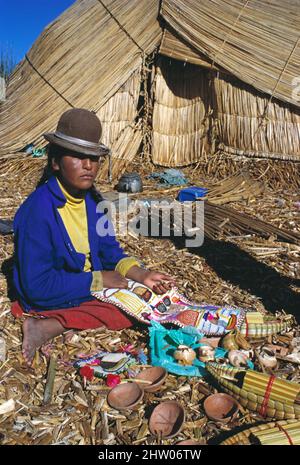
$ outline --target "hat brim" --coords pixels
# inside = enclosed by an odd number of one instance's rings
[[[51,143],[78,153],[94,156],[104,156],[110,153],[110,149],[103,144],[98,144],[98,147],[94,148],[86,147],[82,145],[65,140],[60,137],[57,137],[55,133],[45,133],[43,135],[46,140]]]

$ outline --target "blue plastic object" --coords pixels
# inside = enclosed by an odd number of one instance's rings
[[[158,323],[152,320],[149,330],[150,337],[151,359],[151,364],[154,366],[160,366],[165,368],[170,373],[182,376],[191,376],[202,377],[207,375],[205,363],[195,358],[192,365],[188,366],[179,365],[172,355],[179,345],[183,344],[194,349],[204,345],[198,342],[204,336],[193,327],[189,326],[179,329],[167,329]],[[218,346],[215,351],[215,358],[222,358],[226,357],[228,351]],[[254,369],[254,364],[249,360],[248,365],[249,368]]]
[[[184,366],[177,363],[173,356],[174,351],[177,349],[178,345],[183,344],[195,349],[202,345],[197,342],[204,336],[194,328],[188,326],[181,329],[167,329],[158,323],[159,322],[152,321],[149,329],[150,337],[151,359],[151,364],[154,366],[160,366],[165,368],[169,372],[181,376],[193,376],[202,377],[206,375],[205,364],[196,358],[191,366]],[[227,351],[222,348],[216,348],[216,357],[223,357],[226,355]]]
[[[208,191],[208,189],[195,186],[191,186],[191,187],[186,188],[179,191],[177,198],[177,200],[181,202],[188,201],[194,201],[201,198],[205,197]]]

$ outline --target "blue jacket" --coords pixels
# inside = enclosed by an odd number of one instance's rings
[[[84,272],[85,255],[76,252],[57,209],[65,204],[66,200],[57,182],[56,177],[52,176],[46,183],[34,191],[19,208],[14,219],[15,260],[14,269],[14,283],[23,307],[26,312],[33,308],[39,310],[66,308],[76,306],[85,301],[93,300],[90,290],[92,279],[92,272]],[[117,263],[127,256],[113,235],[108,235],[101,237],[97,234],[96,227],[97,221],[102,217],[101,221],[109,225],[105,220],[104,214],[96,212],[97,204],[89,190],[86,196],[86,203],[91,260],[93,270],[114,270]]]

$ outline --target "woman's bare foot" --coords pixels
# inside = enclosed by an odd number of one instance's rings
[[[23,356],[27,364],[31,367],[36,350],[47,341],[63,333],[65,329],[57,320],[53,318],[47,319],[37,319],[29,318],[24,321],[23,326],[23,341],[22,350]]]

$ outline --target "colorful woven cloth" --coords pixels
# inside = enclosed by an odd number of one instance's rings
[[[137,362],[136,358],[129,354],[125,353],[112,353],[101,351],[96,354],[92,356],[87,358],[83,358],[79,359],[74,362],[74,367],[79,369],[86,366],[90,367],[93,371],[93,375],[97,377],[104,377],[110,374],[116,374],[127,370],[130,365],[138,363]]]
[[[129,280],[128,283],[128,289],[104,289],[93,294],[99,301],[113,304],[134,318],[147,324],[153,321],[163,324],[172,323],[180,327],[191,326],[204,335],[214,335],[221,336],[232,330],[241,326],[245,318],[246,310],[230,307],[226,307],[203,304],[197,304],[190,301],[178,292],[177,288],[173,288],[163,295],[158,295],[142,284]]]

